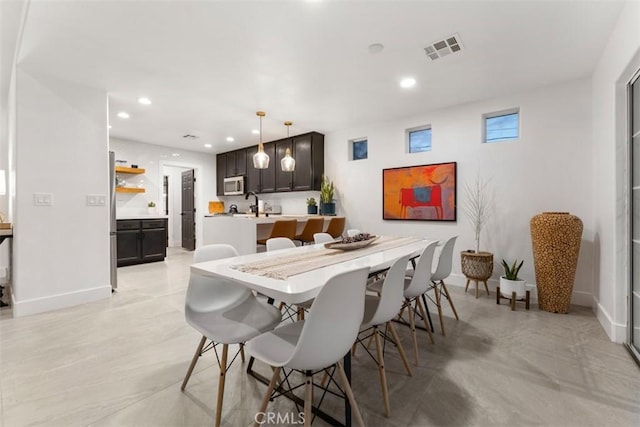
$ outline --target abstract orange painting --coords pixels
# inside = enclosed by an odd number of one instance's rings
[[[456,162],[395,168],[383,169],[383,220],[418,220],[441,221],[456,221]]]

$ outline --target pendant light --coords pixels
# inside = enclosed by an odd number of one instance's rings
[[[260,137],[258,147],[258,152],[253,155],[253,162],[254,168],[259,169],[267,169],[269,164],[269,157],[264,151],[264,147],[262,141],[262,118],[266,115],[265,112],[259,111],[255,113],[260,119]]]
[[[286,150],[285,155],[281,160],[281,167],[282,171],[287,172],[293,172],[295,169],[295,159],[291,155],[291,150],[287,146]],[[287,138],[289,138],[289,130],[292,123],[291,121],[285,121],[284,124],[287,128]]]

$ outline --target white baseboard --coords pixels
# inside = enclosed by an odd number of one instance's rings
[[[84,290],[29,300],[21,301],[16,301],[12,292],[12,309],[14,317],[18,317],[51,311],[74,306],[111,297],[111,286],[106,286],[98,287]]]
[[[595,313],[597,318],[603,327],[605,331],[611,340],[612,341],[618,343],[622,343],[626,342],[627,337],[626,324],[622,324],[614,322],[609,314],[599,302],[594,298]]]
[[[580,291],[573,291],[572,294],[571,303],[576,305],[588,307],[593,307],[594,303],[594,299],[591,293]],[[446,283],[465,288],[467,279],[463,274],[452,274],[446,281]],[[537,302],[537,293],[535,284],[526,283],[526,288],[531,291],[531,302]],[[499,279],[489,279],[487,282],[491,291],[495,291],[499,284]],[[471,281],[470,288],[473,286],[475,290],[475,282]],[[479,285],[484,289],[483,283]]]

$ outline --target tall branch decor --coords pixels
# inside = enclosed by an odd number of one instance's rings
[[[478,170],[475,180],[470,183],[466,183],[464,188],[465,198],[465,203],[462,210],[472,224],[475,233],[476,247],[476,252],[480,252],[480,239],[482,230],[487,221],[490,217],[492,212],[491,205],[491,194],[488,186],[489,182],[484,179]]]
[[[464,187],[465,200],[463,206],[463,211],[465,215],[471,222],[475,233],[476,247],[475,251],[465,251],[461,252],[461,261],[462,271],[467,279],[465,293],[468,288],[471,280],[475,281],[475,296],[478,297],[478,282],[483,282],[488,296],[489,292],[487,281],[491,276],[493,271],[493,254],[489,252],[480,252],[480,239],[483,228],[490,217],[492,213],[492,199],[488,181],[483,178],[478,171],[474,181],[466,183]]]

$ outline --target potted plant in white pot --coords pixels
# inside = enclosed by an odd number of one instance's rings
[[[155,214],[156,212],[156,206],[155,202],[151,201],[149,202],[148,203],[148,209],[147,209],[149,214]]]
[[[518,264],[516,259],[511,266],[503,259],[501,263],[505,273],[500,278],[500,286],[499,291],[502,296],[506,298],[512,299],[514,291],[516,299],[524,299],[526,292],[526,281],[519,278],[518,274],[523,264],[524,260],[523,260]]]
[[[493,253],[480,250],[480,240],[482,229],[492,213],[491,204],[491,196],[487,181],[483,180],[479,170],[474,181],[466,184],[464,188],[465,200],[463,207],[464,213],[471,223],[474,229],[476,245],[475,250],[467,250],[461,252],[461,269],[467,280],[465,291],[466,292],[471,280],[476,281],[476,291],[475,296],[478,297],[478,281],[483,282],[488,296],[489,292],[487,281],[491,276],[493,272]]]

